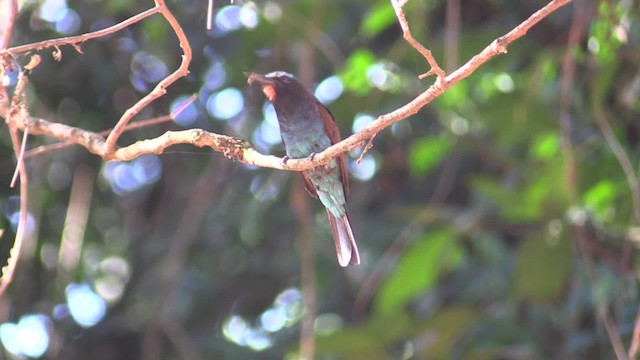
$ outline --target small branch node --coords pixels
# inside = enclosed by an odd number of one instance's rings
[[[369,139],[366,144],[363,150],[358,158],[356,162],[357,162],[358,166],[360,164],[364,156],[373,146],[373,141],[375,138],[377,134],[378,133],[374,133]]]

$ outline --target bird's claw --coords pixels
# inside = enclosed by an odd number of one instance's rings
[[[317,154],[314,152],[312,152],[312,153],[308,155],[307,159],[311,161],[313,161],[315,157]]]
[[[286,165],[288,160],[290,159],[289,156],[285,155],[286,156],[282,157],[281,162],[282,165]]]

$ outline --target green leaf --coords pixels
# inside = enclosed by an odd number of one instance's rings
[[[361,24],[360,32],[367,36],[372,37],[377,35],[386,28],[393,24],[396,20],[395,13],[391,5],[387,1],[379,3],[375,6],[366,14]]]
[[[370,50],[364,49],[359,49],[354,51],[346,61],[346,67],[340,75],[346,88],[347,89],[358,95],[363,96],[368,94],[372,88],[367,76],[366,72],[369,67],[375,63],[376,59],[375,55]]]
[[[434,283],[443,269],[450,269],[456,267],[461,261],[463,257],[462,251],[455,241],[457,236],[451,230],[447,229],[425,234],[415,240],[414,244],[407,249],[398,263],[396,270],[383,282],[375,300],[375,308],[377,312],[383,313],[400,309],[409,301],[417,295],[429,289]]]
[[[373,314],[363,327],[374,338],[386,346],[395,344],[399,339],[407,336],[414,327],[413,315],[411,315],[406,311],[400,309],[397,311]]]
[[[618,187],[611,180],[605,179],[598,182],[588,190],[587,190],[583,196],[583,202],[588,206],[592,208],[596,213],[601,214],[610,208],[617,197],[618,193]]]
[[[557,155],[560,145],[560,141],[557,133],[553,132],[539,135],[535,138],[531,146],[530,151],[533,158],[544,161],[552,159]]]
[[[421,177],[426,175],[442,161],[449,152],[453,144],[449,137],[423,137],[413,142],[409,149],[409,165],[412,176]]]
[[[468,331],[470,326],[475,322],[478,317],[477,313],[472,307],[458,306],[450,306],[442,309],[436,312],[432,318],[425,322],[423,327],[420,330],[421,335],[427,334],[431,334],[434,341],[427,346],[423,347],[419,358],[430,359],[446,359],[455,358],[453,350],[455,345],[464,334]]]
[[[469,83],[464,81],[459,83],[448,89],[441,96],[436,99],[436,104],[446,109],[459,110],[462,105],[469,102]]]
[[[321,336],[316,339],[316,349],[317,355],[337,355],[349,359],[355,359],[355,358],[376,360],[378,359],[382,360],[387,359],[383,348],[383,344],[375,339],[365,329],[345,329],[327,336]]]
[[[521,244],[518,252],[514,279],[516,292],[519,296],[538,303],[547,303],[562,295],[571,267],[572,254],[569,242],[563,238],[551,238],[547,235],[529,237]]]

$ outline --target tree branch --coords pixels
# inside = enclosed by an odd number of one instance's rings
[[[170,131],[156,138],[139,141],[126,147],[118,148],[110,153],[103,137],[96,133],[73,127],[36,118],[17,115],[14,120],[20,129],[28,128],[31,135],[47,135],[63,141],[69,140],[82,146],[92,153],[96,154],[107,160],[118,160],[127,161],[148,153],[161,154],[167,147],[178,144],[189,144],[200,147],[208,146],[213,150],[235,160],[252,165],[283,170],[300,171],[324,164],[339,155],[361,146],[378,133],[393,124],[413,115],[449,88],[470,75],[478,68],[496,56],[506,53],[508,45],[526,34],[529,29],[571,0],[553,0],[505,35],[496,39],[478,54],[473,57],[465,64],[444,78],[441,82],[437,82],[410,102],[392,112],[380,116],[373,122],[359,132],[315,155],[313,159],[291,159],[284,163],[278,157],[262,154],[256,150],[245,140],[208,132],[201,129],[194,129],[179,131]],[[0,105],[0,116],[6,117],[8,110]],[[172,77],[170,81],[164,81],[156,87],[161,88],[174,80]],[[183,65],[188,60],[187,50],[183,56]],[[179,68],[172,76],[178,77]]]
[[[163,0],[154,0],[156,7],[171,26],[179,41],[180,46],[183,50],[182,60],[178,69],[158,83],[152,91],[127,110],[122,116],[112,131],[108,136],[104,144],[103,153],[108,160],[116,149],[116,144],[117,140],[124,131],[128,123],[142,110],[151,103],[166,93],[166,88],[182,77],[186,76],[189,72],[188,68],[191,61],[192,55],[190,44],[182,28]]]
[[[116,32],[136,23],[144,19],[161,11],[160,7],[158,5],[153,8],[147,10],[110,27],[100,30],[76,36],[45,40],[40,42],[28,44],[0,50],[0,58],[11,56],[21,53],[40,50],[53,47],[57,48],[64,45],[71,45],[75,47],[77,44],[85,42],[89,40],[106,36]]]

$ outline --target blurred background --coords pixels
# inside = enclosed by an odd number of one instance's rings
[[[296,174],[244,165],[206,149],[176,145],[161,155],[146,155],[130,162],[105,162],[76,145],[28,157],[30,193],[26,241],[14,281],[0,301],[2,358],[89,359],[349,359],[608,359],[625,354],[630,347],[639,301],[637,245],[640,241],[639,154],[640,33],[638,3],[630,0],[581,2],[558,10],[498,56],[416,114],[382,131],[358,165],[361,148],[346,155],[352,184],[348,208],[362,257],[360,267],[339,268],[324,209],[306,195]],[[258,89],[247,86],[243,72],[284,70],[297,75],[334,114],[345,137],[413,99],[435,80],[417,78],[430,69],[424,59],[404,41],[389,1],[216,1],[212,30],[206,30],[206,1],[172,0],[167,3],[185,31],[194,52],[189,75],[170,87],[168,93],[139,114],[137,121],[169,114],[195,93],[196,98],[172,120],[127,132],[118,142],[122,146],[172,130],[196,128],[247,139],[265,154],[284,155],[274,110]],[[81,44],[81,53],[65,45],[57,62],[49,49],[41,52],[42,62],[30,75],[27,96],[31,115],[94,131],[111,129],[124,112],[178,66],[183,52],[164,17],[156,15],[112,35]],[[545,5],[546,1],[471,0],[410,0],[404,8],[413,33],[449,73]],[[99,30],[153,7],[152,1],[92,0],[21,0],[11,46]],[[12,245],[19,209],[19,191],[8,187],[16,164],[7,130],[0,131],[0,227],[6,229],[0,247],[4,262]],[[30,136],[28,149],[56,142],[50,138]],[[3,79],[10,93],[17,83],[17,68]]]

